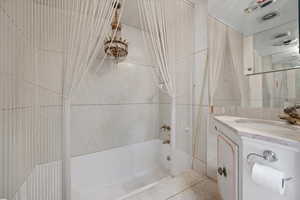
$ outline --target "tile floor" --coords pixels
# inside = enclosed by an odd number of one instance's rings
[[[199,175],[193,171],[189,171],[175,177],[169,177],[162,180],[157,184],[152,187],[145,190],[141,192],[126,198],[121,199],[123,200],[221,200],[220,196],[219,196],[217,188],[217,184],[213,181],[204,176]]]
[[[74,188],[74,193],[72,199],[75,200],[97,200],[101,199],[106,200],[113,200],[120,199],[122,197],[128,196],[133,193],[140,191],[144,188],[149,188],[153,185],[160,182],[162,180],[167,177],[169,177],[169,173],[161,168],[150,170],[145,173],[136,175],[123,180],[121,179],[116,182],[112,184],[103,185],[99,186],[100,185],[95,185],[84,188],[80,190]]]

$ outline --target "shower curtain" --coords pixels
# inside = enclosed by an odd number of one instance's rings
[[[243,58],[243,35],[235,30],[229,27],[227,27],[227,34],[228,42],[231,54],[231,57],[235,73],[238,81],[238,85],[241,96],[241,106],[246,108],[249,104],[249,91],[248,80],[246,76],[244,75]]]
[[[176,3],[172,4],[171,1],[166,0],[162,1],[155,0],[153,1],[146,0],[138,1],[139,11],[142,26],[143,30],[146,30],[146,34],[144,31],[144,39],[148,47],[151,51],[154,56],[156,61],[158,65],[157,73],[158,79],[161,79],[164,85],[165,90],[172,100],[171,129],[171,135],[172,147],[174,148],[176,144],[176,107],[176,84],[175,69],[174,65],[176,57],[175,58],[174,50],[172,51],[171,45],[173,45],[175,39],[173,34],[175,31],[171,32],[171,27],[170,20],[174,17],[175,20],[174,10]]]
[[[215,103],[214,98],[215,93],[219,85],[219,81],[221,74],[221,72],[225,64],[224,63],[226,59],[231,59],[233,64],[233,68],[238,81],[238,85],[241,96],[241,106],[248,106],[248,88],[247,79],[243,73],[243,35],[224,24],[213,17],[209,16],[208,21],[208,58],[209,80],[209,98],[211,113],[213,113],[213,107]],[[230,53],[230,57],[225,57],[225,54],[228,49]]]
[[[71,200],[70,156],[70,119],[72,91],[79,85],[82,78],[89,70],[94,60],[102,49],[104,37],[109,33],[110,29],[109,25],[112,19],[114,11],[114,4],[120,0],[53,0],[49,1],[33,0],[12,0],[8,1],[0,1],[0,39],[1,43],[0,52],[0,103],[1,109],[0,122],[0,198],[5,198],[9,200],[21,200],[25,199],[36,200]]]
[[[180,105],[179,100],[182,100],[184,95],[190,88],[181,89],[182,82],[179,81],[179,77],[181,72],[181,67],[192,67],[194,63],[189,61],[193,58],[194,49],[193,22],[193,5],[187,5],[186,1],[178,0],[139,0],[138,5],[140,21],[143,30],[145,43],[153,57],[157,66],[154,70],[157,83],[162,92],[168,94],[171,100],[171,114],[170,118],[171,124],[171,136],[172,162],[171,173],[175,174],[179,172],[175,169],[180,162],[179,157],[179,147],[183,144],[177,144],[179,136],[184,133],[177,131],[178,124],[177,121],[177,113],[178,105]],[[192,150],[182,149],[181,150],[190,153]],[[191,81],[191,77],[188,77],[186,81]],[[190,128],[193,126],[190,122]]]
[[[226,35],[227,37],[227,29],[226,25],[218,21],[214,18],[210,16],[208,18],[208,59],[209,81],[209,96],[210,108],[210,112],[213,113],[214,98],[213,98],[217,89],[219,82],[219,77],[220,79],[222,69],[224,64],[226,48],[227,40]]]
[[[208,24],[208,63],[207,65],[209,73],[209,95],[209,103],[210,109],[208,115],[206,134],[207,134],[207,141],[213,142],[213,146],[217,146],[217,137],[212,130],[213,130],[212,123],[213,118],[216,113],[214,106],[216,106],[215,96],[217,90],[220,85],[220,79],[222,75],[222,70],[227,70],[223,68],[233,67],[234,71],[234,75],[236,76],[237,83],[233,83],[238,87],[232,89],[239,89],[241,98],[240,106],[247,106],[248,98],[248,93],[247,78],[243,74],[243,35],[224,24],[213,17],[209,15]],[[207,171],[209,176],[215,177],[214,171],[215,172],[217,165],[217,159],[216,148],[212,151],[207,151],[206,161],[209,165],[214,167],[215,169]],[[232,66],[229,65],[225,63],[232,63]]]

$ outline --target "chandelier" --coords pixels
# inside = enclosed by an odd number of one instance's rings
[[[104,42],[104,49],[105,53],[107,56],[116,60],[116,62],[119,62],[125,59],[128,54],[128,41],[122,38],[121,36],[122,26],[120,22],[119,21],[119,13],[121,8],[121,4],[119,3],[114,3],[114,8],[115,10],[114,17],[111,24],[112,31],[110,36],[107,37]]]

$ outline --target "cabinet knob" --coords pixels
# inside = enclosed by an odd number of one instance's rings
[[[217,170],[219,175],[222,176],[227,177],[227,169],[225,167],[221,168],[223,167],[219,167],[218,170]]]
[[[214,126],[214,128],[217,132],[218,129],[217,126]]]

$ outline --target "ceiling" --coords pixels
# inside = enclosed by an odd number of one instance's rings
[[[250,5],[256,1],[254,0],[208,0],[208,6],[209,14],[215,17],[219,20],[228,25],[247,36],[256,33],[287,23],[298,18],[298,0],[277,0],[273,3],[263,8],[258,9],[249,14],[245,13],[244,10],[246,8]],[[279,16],[267,21],[262,21],[261,17],[272,11],[277,11],[281,14]]]
[[[122,17],[122,23],[125,24],[129,25],[134,27],[141,28],[141,27],[139,19],[138,6],[137,0],[126,0],[126,1]],[[189,5],[194,4],[198,2],[202,1],[204,0],[181,0],[184,1],[188,4],[186,5]]]

